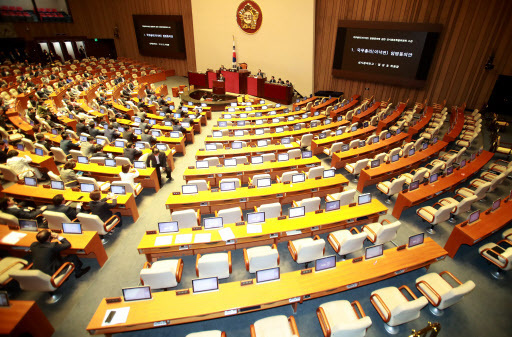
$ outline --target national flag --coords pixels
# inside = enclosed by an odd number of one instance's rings
[[[232,68],[236,68],[237,62],[236,57],[236,53],[235,44],[234,35],[233,38],[233,54],[232,61],[233,63]]]

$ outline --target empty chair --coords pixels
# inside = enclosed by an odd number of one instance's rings
[[[24,146],[25,150],[33,153],[35,152],[35,148],[34,144],[31,140],[26,138],[22,138],[21,140]]]
[[[421,137],[419,138],[415,141],[414,146],[416,152],[420,151],[422,149],[422,145],[424,141],[424,139],[425,138]]]
[[[196,185],[198,191],[206,191],[210,190],[210,183],[203,179],[199,180],[191,180],[187,182],[187,185]]]
[[[255,212],[264,212],[265,214],[265,219],[276,218],[282,215],[282,207],[281,205],[278,201],[277,203],[265,204],[258,207],[255,206],[254,209]]]
[[[433,166],[431,162],[428,166],[427,164],[427,171],[428,170],[425,174],[424,178],[428,179],[431,175],[435,174],[439,174],[441,170],[445,168],[446,165],[447,164],[441,161],[436,162]],[[428,167],[429,165],[430,167],[429,169]]]
[[[223,219],[223,224],[230,224],[242,221],[243,220],[243,216],[242,211],[240,207],[235,207],[233,208],[225,209],[218,211],[214,212],[217,217],[222,217]]]
[[[387,332],[391,334],[397,334],[399,331],[398,325],[406,323],[419,318],[420,314],[420,310],[428,304],[427,300],[424,296],[416,297],[408,287],[404,285],[399,288],[393,287],[387,287],[373,291],[371,295],[370,300],[384,322],[384,326]],[[404,288],[413,299],[409,300],[402,291]]]
[[[393,240],[396,236],[399,229],[401,225],[400,221],[396,221],[391,223],[389,220],[385,219],[380,222],[373,223],[363,226],[363,230],[366,234],[369,241],[370,241],[375,245],[384,244]]]
[[[82,231],[95,231],[99,234],[102,239],[102,243],[105,244],[109,241],[104,237],[108,234],[112,233],[115,228],[121,221],[120,217],[114,214],[107,221],[103,222],[98,215],[83,213],[78,213],[77,217],[82,227]]]
[[[441,152],[439,159],[446,162],[449,159],[453,157],[458,158],[459,158],[464,154],[467,149],[465,146],[458,151],[452,150],[448,152]],[[455,162],[458,163],[458,161],[459,160],[455,159]]]
[[[423,167],[421,167],[415,170],[414,170],[409,173],[407,173],[400,175],[400,177],[404,177],[406,179],[406,183],[409,185],[414,181],[418,180],[420,183],[423,182],[425,176],[428,171],[428,169]]]
[[[313,134],[306,134],[302,136],[300,141],[297,141],[297,142],[302,148],[306,148],[310,146],[313,138]]]
[[[295,175],[299,174],[299,172],[297,171],[287,171],[289,172],[284,172],[281,177],[277,176],[276,179],[278,183],[282,183],[290,181],[291,183],[292,179],[292,176]]]
[[[346,255],[362,249],[364,241],[367,236],[366,232],[359,232],[357,228],[353,227],[349,230],[346,229],[333,232],[328,235],[328,241],[336,253],[338,253],[344,259]]]
[[[140,272],[140,278],[143,285],[150,286],[151,290],[176,287],[181,280],[183,269],[183,263],[182,259],[171,259],[167,260],[160,260],[152,263],[148,262],[145,263],[143,268]]]
[[[62,223],[70,223],[74,221],[76,219],[69,219],[65,213],[63,212],[57,212],[53,211],[45,210],[42,214],[45,219],[47,220],[48,224],[48,228],[53,230],[54,229],[62,231],[63,227],[62,228]]]
[[[133,186],[130,182],[120,181],[113,181],[110,186],[122,186],[125,188],[125,192],[128,193],[132,193],[136,197],[140,194],[143,189],[141,183],[134,183]]]
[[[103,164],[104,166],[105,162],[105,157],[92,157],[89,159],[89,163]]]
[[[267,337],[271,336],[288,337],[299,337],[299,334],[294,317],[292,315],[288,318],[283,315],[278,315],[264,318],[257,321],[252,325],[250,327],[251,337]]]
[[[287,151],[290,161],[292,159],[300,159],[302,154],[300,149],[292,149],[290,150]]]
[[[318,177],[322,177],[325,170],[326,169],[322,166],[317,166],[309,169],[310,170],[306,173],[305,174],[307,179],[314,179]]]
[[[394,155],[399,155],[399,157],[402,150],[400,147],[395,147],[397,148],[394,148],[385,156],[384,161],[386,162],[390,162]]]
[[[314,238],[309,237],[291,241],[288,242],[288,249],[294,261],[300,264],[303,263],[307,263],[323,257],[325,250],[325,240],[316,235]]]
[[[350,189],[352,190],[348,190],[341,192],[332,194],[328,194],[325,199],[326,202],[331,201],[339,200],[340,202],[340,206],[348,205],[354,201],[354,198],[356,193],[356,189]]]
[[[237,156],[233,158],[236,160],[237,165],[248,163],[248,160],[246,156]]]
[[[218,330],[208,330],[210,331],[206,331],[191,333],[185,336],[186,337],[226,337],[226,333],[222,331]]]
[[[258,185],[258,180],[262,179],[271,178],[270,174],[258,174],[253,176],[251,180],[251,178],[249,178],[249,185],[256,186]]]
[[[451,213],[450,219],[449,221],[453,223],[455,220],[454,216],[465,213],[471,210],[471,205],[477,200],[477,196],[473,195],[465,198],[460,195],[455,195],[456,198],[460,199],[460,201],[456,199],[450,197],[439,200],[439,203],[445,206],[449,204],[453,206]]]
[[[416,279],[416,287],[425,297],[430,302],[429,309],[435,316],[443,316],[443,310],[459,302],[463,297],[474,289],[475,285],[471,280],[464,283],[464,284],[449,272],[448,271],[444,271],[438,274],[436,273],[430,273],[422,276]],[[442,275],[448,275],[459,285],[455,288],[443,278]]]
[[[0,287],[4,288],[12,279],[9,275],[10,273],[18,270],[30,268],[31,265],[25,260],[20,258],[12,257],[8,256],[0,259]]]
[[[324,337],[363,337],[366,335],[366,331],[372,324],[371,317],[366,316],[359,302],[357,301],[350,302],[346,300],[338,300],[325,303],[319,306],[316,312]]]
[[[215,166],[220,165],[220,162],[218,157],[210,157],[203,159],[208,162],[208,166],[210,167],[214,167]]]
[[[391,197],[396,194],[402,191],[404,185],[406,181],[406,177],[404,176],[400,176],[399,178],[393,179],[389,181],[384,181],[377,184],[377,189],[387,196],[387,198],[385,202],[389,204],[391,203]]]
[[[477,200],[479,200],[483,199],[491,186],[491,182],[487,182],[479,185],[474,189],[472,189],[465,187],[456,190],[455,192],[465,198],[470,196],[475,195],[477,196]]]
[[[225,183],[234,182],[235,184],[235,188],[239,188],[241,185],[240,179],[238,178],[225,178],[220,180],[219,185],[220,187],[220,184]]]
[[[201,254],[198,254],[196,260],[196,276],[200,278],[214,277],[218,277],[220,279],[228,278],[232,271],[231,256],[231,252],[229,251],[226,253],[216,253],[208,254],[201,256]]]
[[[480,255],[493,264],[499,268],[490,274],[497,279],[502,279],[504,276],[502,271],[507,271],[512,269],[512,241],[504,239],[496,243],[489,243],[484,245],[479,248]]]
[[[11,214],[0,211],[0,223],[7,225],[9,225],[18,226],[19,224],[18,218],[15,216]]]
[[[417,210],[417,214],[425,221],[429,222],[431,226],[425,231],[430,234],[435,234],[434,226],[442,222],[449,220],[452,211],[454,207],[453,204],[448,204],[444,205],[438,202],[432,206],[426,206],[422,207]],[[440,206],[436,210],[435,206]]]
[[[111,185],[110,182],[99,182],[94,178],[90,177],[79,176],[77,179],[79,183],[86,183],[93,184],[96,190],[104,192],[109,190]]]
[[[360,141],[359,139],[355,139],[351,141],[350,141],[349,145],[349,149],[354,149],[359,147],[359,143]]]
[[[470,182],[471,186],[477,187],[486,184],[489,182],[492,184],[489,187],[488,192],[490,192],[494,191],[496,187],[500,185],[505,179],[507,175],[505,171],[504,173],[501,174],[496,176],[493,176],[493,178],[489,180],[488,179],[482,180],[484,179],[474,179]],[[492,177],[489,174],[488,178]]]
[[[268,246],[264,246],[249,248],[248,249],[244,248],[244,259],[246,270],[250,273],[254,273],[258,270],[264,269],[273,268],[278,266],[280,261],[279,255],[276,244],[274,244],[270,247]]]
[[[365,159],[361,159],[359,160],[355,163],[350,163],[345,165],[345,169],[350,173],[354,175],[354,179],[351,181],[356,182],[358,182],[357,178],[360,173],[367,165],[370,160],[371,159],[366,158]]]
[[[342,142],[337,142],[333,144],[332,144],[330,148],[331,149],[324,149],[323,152],[324,153],[329,156],[333,156],[331,155],[336,152],[340,152],[343,144]]]
[[[497,160],[489,166],[489,170],[496,172],[501,173],[505,172],[507,169],[512,167],[512,161],[508,162],[504,160],[498,159],[500,160]]]
[[[266,153],[262,154],[263,163],[264,162],[274,161],[276,160],[275,153]]]
[[[403,157],[403,156],[407,156],[409,155],[409,151],[413,148],[414,144],[413,142],[410,142],[405,144],[400,152],[400,156]]]
[[[130,159],[126,157],[123,157],[119,156],[114,158],[116,163],[116,166],[121,166],[126,164],[131,165],[132,165]]]
[[[307,198],[297,202],[293,200],[292,206],[295,207],[299,207],[304,206],[305,208],[305,212],[313,212],[320,209],[320,204],[321,200],[320,197],[313,197],[311,198]]]
[[[196,213],[196,211],[192,209],[186,209],[188,210],[175,211],[171,213],[171,217],[172,221],[176,221],[178,222],[178,226],[180,229],[185,228],[190,228],[198,226],[200,226],[201,218],[199,209]]]

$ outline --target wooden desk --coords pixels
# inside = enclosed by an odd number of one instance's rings
[[[483,151],[481,155],[476,157],[474,161],[467,163],[465,167],[454,171],[450,176],[444,177],[441,176],[435,184],[422,185],[415,191],[405,193],[401,192],[398,195],[392,214],[395,218],[399,219],[403,211],[408,208],[424,202],[436,196],[449,191],[455,190],[458,184],[464,182],[481,169],[493,156],[493,152]]]
[[[224,112],[218,120],[218,122],[222,121],[231,122],[242,121],[251,122],[262,119],[265,120],[270,120],[273,118],[277,118],[281,117],[286,118],[290,116],[294,116],[301,115],[306,113],[310,116],[313,116],[313,113],[302,110],[296,111],[287,111],[287,107],[282,107],[278,108],[264,109],[255,111],[255,110],[244,112]],[[238,116],[243,113],[246,113],[248,116],[244,118]],[[255,112],[262,112],[262,116],[255,116]],[[224,118],[225,115],[231,115],[232,118]],[[269,113],[276,110],[276,114],[271,114]],[[237,115],[238,117],[232,117]],[[253,114],[253,116],[250,115]]]
[[[301,100],[300,102],[293,103],[292,107],[294,111],[296,107],[301,107],[299,108],[305,107],[309,102],[313,102],[320,97],[314,96],[311,97],[305,100]]]
[[[464,117],[464,109],[465,108],[461,107],[456,112],[452,110],[452,115],[457,115],[457,119],[454,125],[451,125],[450,131],[444,135],[443,140],[447,142],[451,142],[458,138],[463,129],[465,120]]]
[[[460,246],[464,244],[471,246],[496,232],[509,224],[512,219],[511,205],[512,200],[506,199],[502,201],[500,208],[488,214],[482,211],[480,214],[480,219],[476,222],[463,226],[467,221],[464,222],[455,226],[448,239],[444,248],[448,253],[451,258],[454,258]]]
[[[385,140],[382,140],[378,143],[364,146],[360,148],[351,149],[347,151],[333,153],[331,157],[331,167],[338,169],[343,167],[349,163],[353,163],[361,159],[372,157],[379,153],[387,152],[393,148],[400,146],[403,141],[408,137],[408,133],[403,132],[398,135],[395,135]]]
[[[111,167],[105,166],[101,166],[95,163],[84,164],[80,163],[76,163],[75,171],[82,171],[88,173],[87,175],[93,177],[97,180],[102,181],[119,181],[120,179],[119,174],[122,170],[121,166]],[[135,178],[135,181],[140,183],[145,188],[154,188],[156,193],[160,190],[160,186],[155,168],[147,168],[145,169],[137,169],[139,172],[139,177]]]
[[[71,244],[71,248],[63,251],[63,255],[74,254],[82,258],[95,258],[100,266],[101,267],[105,264],[108,258],[106,251],[97,232],[93,231],[85,231],[81,234],[59,234],[66,238]],[[26,236],[22,238],[15,244],[7,244],[0,241],[0,249],[7,250],[9,251],[10,255],[22,257],[29,253],[30,246],[32,243],[37,241],[36,236],[37,232],[21,231],[12,231],[8,226],[0,225],[0,239],[12,232],[18,232],[26,234]]]
[[[321,123],[327,117],[324,115],[319,115],[315,116],[310,116],[306,118],[302,119],[303,118],[295,119],[292,121],[284,120],[286,121],[275,123],[269,123],[268,120],[272,121],[272,118],[268,118],[267,123],[259,124],[252,124],[246,123],[246,125],[242,126],[233,125],[225,127],[215,126],[212,127],[212,131],[219,130],[229,129],[230,130],[246,130],[254,132],[254,130],[259,129],[268,128],[272,129],[271,131],[275,132],[275,128],[280,127],[286,128],[291,131],[294,125],[300,123],[305,123],[309,125],[313,121],[318,121]]]
[[[194,131],[194,126],[197,126],[198,126],[200,131],[200,119],[195,119],[196,124],[193,126],[189,126],[189,127],[184,129],[187,130],[183,133],[185,138],[185,141],[192,143],[193,143]],[[116,119],[117,122],[121,125],[131,126],[135,128],[139,127],[138,126],[138,123],[132,121],[127,119]],[[169,132],[173,130],[172,126],[168,126],[155,124],[150,128],[152,129],[165,131],[169,131]],[[164,134],[164,132],[161,133]]]
[[[447,252],[430,238],[426,238],[423,245],[399,251],[395,248],[386,249],[382,257],[353,264],[351,259],[338,262],[336,268],[318,273],[313,272],[302,276],[300,271],[282,273],[280,281],[244,286],[240,286],[240,281],[219,284],[219,291],[200,294],[192,294],[177,296],[175,291],[155,292],[152,300],[126,303],[124,302],[109,304],[102,300],[87,327],[90,334],[104,334],[108,336],[116,333],[153,328],[155,322],[161,322],[167,326],[200,321],[292,304],[294,310],[305,300],[317,298],[345,291],[355,287],[359,287],[393,277],[397,275],[425,267],[445,258]],[[126,323],[109,326],[101,326],[107,310],[126,307],[131,307]]]
[[[40,156],[35,154],[28,151],[20,151],[16,149],[19,153],[19,156],[24,156],[26,155],[30,157],[32,161],[30,164],[33,164],[30,166],[41,167],[45,168],[54,173],[58,175],[60,175],[60,174],[53,158],[53,156]],[[10,147],[11,149],[15,149],[14,147]]]
[[[263,89],[264,93],[263,97],[272,101],[288,105],[292,103],[293,91],[293,86],[290,86],[266,82]]]
[[[352,96],[352,101],[348,103],[343,106],[338,106],[340,107],[334,110],[331,110],[330,115],[331,119],[332,118],[342,115],[344,116],[350,110],[359,105],[360,101],[359,102],[360,97],[359,95],[356,95]]]
[[[352,119],[352,123],[361,122],[361,123],[369,119],[371,119],[372,115],[376,113],[378,108],[381,106],[382,102],[378,101],[377,100],[374,104],[365,111],[361,111],[358,115],[354,114],[353,118]]]
[[[413,126],[409,127],[408,131],[409,137],[407,140],[408,142],[412,140],[412,137],[425,127],[430,121],[433,115],[433,107],[428,106],[425,115]]]
[[[400,117],[406,107],[406,103],[401,103],[398,107],[394,112],[384,119],[379,121],[377,128],[377,134],[381,132],[382,130],[386,129],[391,125],[395,123]]]
[[[122,156],[123,154],[123,150],[124,148],[117,147],[110,145],[108,145],[103,147],[103,152],[107,153],[111,153],[115,156]],[[174,147],[169,150],[165,151],[168,166],[173,170],[174,170],[174,161],[173,156],[176,152],[175,148]],[[146,149],[142,150],[143,154],[147,153],[151,153],[153,151],[150,149]]]
[[[342,192],[344,187],[348,185],[348,180],[340,174],[332,178],[312,179],[306,179],[306,182],[292,184],[274,183],[270,187],[260,188],[254,188],[242,187],[238,188],[234,191],[215,192],[209,191],[199,191],[198,194],[190,195],[170,195],[166,202],[166,206],[171,212],[179,210],[192,209],[200,209],[202,214],[212,214],[214,211],[238,206],[242,209],[251,209],[255,206],[276,202],[283,204],[291,203],[294,200],[301,200],[305,198],[317,197],[324,197],[328,194]]]
[[[425,150],[416,152],[413,156],[403,158],[393,163],[385,163],[376,168],[366,168],[361,171],[358,182],[357,190],[362,193],[364,188],[365,187],[376,183],[394,178],[403,173],[408,172],[418,167],[426,161],[435,156],[441,151],[442,151],[447,147],[448,143],[439,140],[436,144],[430,146]]]
[[[311,145],[311,149],[314,155],[321,153],[323,153],[323,150],[332,146],[332,144],[339,142],[348,143],[355,139],[361,139],[366,138],[376,131],[376,127],[371,125],[365,128],[360,128],[355,131],[351,132],[345,132],[341,135],[337,136],[329,136],[323,139],[313,139]]]
[[[296,170],[301,171],[306,171],[311,167],[320,166],[321,162],[317,157],[313,156],[314,157],[303,159],[291,159],[287,161],[265,162],[261,164],[249,165],[240,164],[232,167],[210,167],[206,169],[187,168],[183,175],[183,179],[188,182],[189,180],[202,179],[209,181],[211,186],[219,186],[220,180],[227,178],[239,178],[242,184],[247,184],[252,177],[257,174],[270,174],[272,180],[276,180],[276,176],[281,176],[284,172]]]
[[[86,204],[91,200],[89,197],[89,193],[83,192],[75,192],[70,189],[65,189],[64,191],[41,187],[42,185],[35,187],[18,184],[14,184],[2,191],[5,195],[27,200],[31,200],[39,204],[49,204],[54,196],[58,194],[63,194],[65,200],[67,201],[82,202]],[[137,206],[134,197],[130,192],[125,195],[118,195],[117,200],[118,204],[116,208],[112,209],[112,211],[120,213],[125,216],[132,216],[134,223],[139,217]]]
[[[155,261],[160,258],[166,258],[178,256],[200,254],[238,249],[279,243],[306,237],[312,237],[316,235],[376,222],[378,222],[379,216],[387,214],[387,207],[374,198],[371,203],[355,207],[343,206],[337,211],[319,213],[309,212],[303,217],[295,219],[288,219],[279,220],[275,218],[267,219],[262,225],[262,233],[248,233],[246,225],[240,226],[233,224],[223,224],[232,229],[235,239],[230,242],[223,241],[217,230],[204,230],[194,231],[190,228],[184,228],[174,235],[183,234],[190,234],[195,235],[203,233],[211,233],[211,241],[207,243],[193,243],[193,238],[191,243],[184,245],[175,243],[164,246],[155,246],[155,240],[160,235],[144,235],[138,247],[139,254],[145,254],[147,261]]]
[[[55,330],[44,314],[38,306],[35,301],[9,301],[10,305],[9,307],[0,307],[0,336],[16,337],[21,336],[27,333],[34,337],[51,337]]]
[[[335,98],[326,99],[326,101],[315,106],[314,104],[311,108],[311,112],[319,111],[323,111],[324,110],[329,106],[330,106],[335,103],[338,99],[337,97],[333,97]]]
[[[299,143],[293,142],[289,144],[272,144],[268,146],[264,147],[250,146],[244,147],[240,149],[232,149],[230,148],[220,149],[213,151],[206,151],[205,149],[201,149],[196,152],[196,159],[199,160],[209,157],[219,157],[220,162],[223,164],[225,158],[230,158],[238,156],[251,156],[267,153],[285,153],[290,150],[295,149],[300,149]]]

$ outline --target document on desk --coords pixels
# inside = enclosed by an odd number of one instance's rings
[[[253,234],[262,233],[262,225],[260,224],[249,224],[246,226],[247,232],[247,234]]]
[[[156,237],[154,245],[157,246],[171,245],[172,243],[173,235],[162,235],[164,236],[160,236]]]
[[[284,144],[284,147],[287,148],[292,148],[293,146],[293,144]]]
[[[211,242],[211,233],[202,233],[200,234],[195,234],[194,239],[194,243],[206,243]]]
[[[222,240],[225,241],[232,240],[236,237],[235,236],[231,228],[230,227],[227,227],[220,229],[218,232],[221,237]]]
[[[12,232],[2,238],[1,242],[7,244],[16,244],[19,240],[27,235],[28,234],[16,232]]]
[[[130,310],[130,307],[122,307],[124,308],[109,309],[106,313],[103,321],[102,322],[102,326],[107,326],[117,324],[125,323],[127,320],[128,314]]]
[[[191,243],[192,241],[192,234],[178,234],[180,235],[176,235],[175,244],[184,244]]]

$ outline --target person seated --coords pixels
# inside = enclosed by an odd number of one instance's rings
[[[137,140],[137,137],[134,135],[132,126],[128,126],[128,127],[122,135],[122,138],[128,141],[129,142],[133,142]]]
[[[75,149],[79,150],[80,148],[81,147],[77,144],[74,144],[70,139],[69,134],[65,133],[62,133],[61,136],[62,139],[60,143],[60,147],[66,155],[69,155],[71,149]]]
[[[51,211],[56,212],[64,213],[68,218],[69,219],[73,221],[76,217],[78,209],[81,207],[82,203],[79,203],[77,207],[72,207],[68,205],[72,202],[71,201],[67,202],[65,200],[63,196],[63,194],[56,194],[52,199],[52,205],[47,206],[47,210]]]
[[[285,84],[288,86],[292,86],[292,83],[288,80],[287,79]]]
[[[85,157],[91,157],[92,153],[93,153],[93,149],[95,145],[95,138],[91,136],[88,136],[86,142],[82,142],[80,145],[81,151]]]
[[[88,131],[89,135],[95,138],[96,137],[99,135],[102,135],[103,131],[99,129],[94,126],[96,125],[94,121],[90,121],[88,125],[89,127]]]
[[[93,152],[91,156],[91,158],[97,157],[101,157],[106,158],[108,157],[106,153],[103,152],[103,145],[99,144],[95,144],[95,145],[93,148]]]
[[[152,143],[156,143],[157,140],[153,135],[149,134],[150,129],[148,128],[146,128],[141,136],[141,141],[143,142],[147,142],[151,144]]]
[[[138,156],[142,154],[142,151],[136,148],[135,147],[133,142],[128,142],[126,146],[123,150],[123,156],[129,159],[132,164],[133,164],[134,161],[136,156]]]
[[[104,130],[104,135],[111,143],[116,137],[117,139],[120,135],[120,134],[115,128],[114,130],[114,126],[111,122]]]
[[[284,85],[285,83],[280,77],[277,82],[279,84]]]
[[[87,133],[88,131],[88,129],[86,125],[85,124],[85,120],[84,118],[80,118],[78,123],[76,125],[76,133],[79,137],[83,131],[84,132]]]
[[[48,180],[47,172],[46,170],[45,175],[43,178],[43,173],[37,168],[33,167],[28,164],[32,162],[32,158],[27,155],[23,156],[24,157],[19,156],[19,152],[16,150],[10,150],[7,154],[7,158],[6,163],[15,173],[21,180],[26,177],[35,177],[39,180]]]
[[[276,80],[274,76],[273,75],[269,81],[269,83],[276,83]]]
[[[49,152],[52,145],[52,144],[45,139],[44,134],[40,133],[39,133],[35,135],[36,141],[36,143],[41,145],[44,146]]]
[[[62,180],[66,186],[71,187],[75,187],[79,185],[78,179],[76,173],[74,169],[76,166],[76,162],[70,160],[66,162],[60,172],[60,176]]]
[[[122,170],[119,174],[120,178],[121,181],[130,183],[130,186],[131,184],[133,190],[135,190],[135,183],[134,179],[138,177],[139,176],[139,172],[137,169],[133,168],[128,164],[123,164],[122,166]]]
[[[88,205],[89,209],[91,210],[91,214],[97,215],[104,223],[113,215],[111,209],[117,207],[117,201],[116,197],[110,194],[105,197],[106,198],[101,198],[101,191],[92,191],[89,195],[91,200]],[[116,226],[121,227],[122,225],[122,217],[120,212],[116,212],[115,215],[119,216],[121,222]],[[112,200],[112,203],[108,203],[107,200]]]
[[[39,209],[34,207],[26,207],[25,205],[16,203],[12,197],[2,197],[0,200],[0,211],[14,216],[18,219],[22,219],[37,220],[38,224],[38,228],[43,226],[43,218],[38,216],[46,210],[48,206],[43,206]]]

